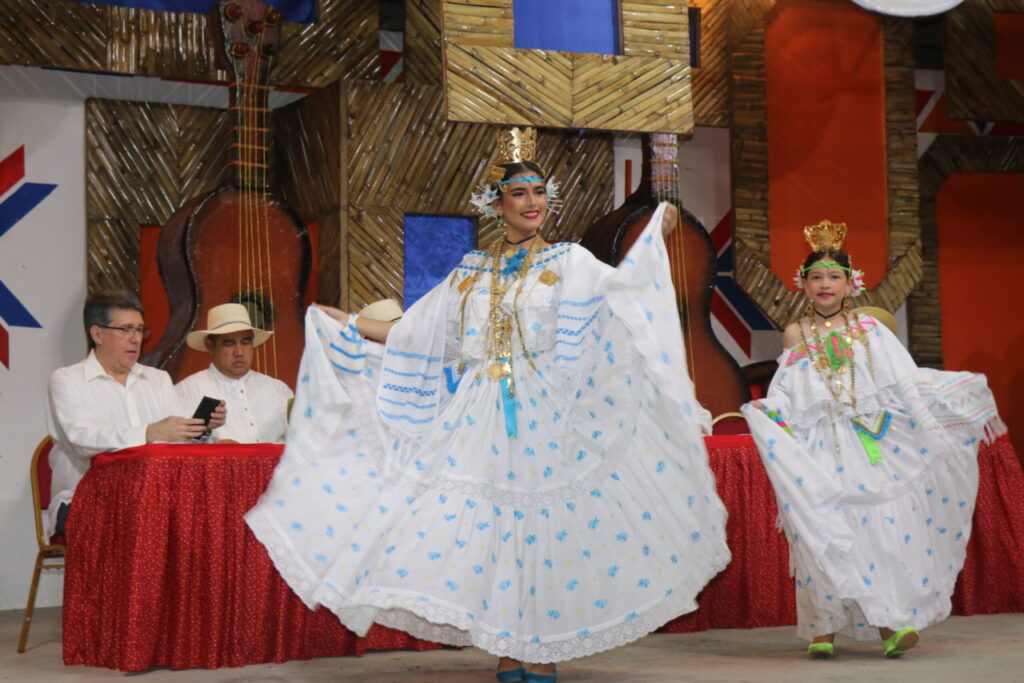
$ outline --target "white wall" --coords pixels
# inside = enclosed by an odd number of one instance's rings
[[[0,364],[0,549],[0,609],[24,608],[36,549],[32,519],[29,465],[33,450],[46,431],[44,412],[46,379],[53,369],[82,359],[86,348],[81,325],[81,311],[85,296],[84,109],[82,102],[33,99],[0,95],[0,161],[24,144],[25,154],[25,182],[56,184],[58,188],[0,238],[0,279],[41,324],[42,328],[11,327],[0,320],[10,335],[10,369]],[[36,605],[49,606],[61,603],[63,577],[57,572],[45,572]],[[18,188],[21,182],[0,198],[5,201]]]

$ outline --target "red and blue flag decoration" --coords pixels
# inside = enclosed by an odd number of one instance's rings
[[[27,182],[22,182],[25,175],[25,146],[21,146],[0,161],[0,239],[37,206],[55,189],[58,185]],[[10,369],[9,344],[9,333],[6,327],[19,327],[38,328],[42,326],[0,278],[0,363]]]
[[[102,4],[130,8],[150,10],[209,14],[213,5],[213,0],[71,0],[93,4]],[[315,23],[317,16],[317,0],[263,0],[268,4],[273,6],[280,10],[285,21],[305,23]]]
[[[740,287],[733,278],[733,238],[732,215],[730,210],[723,216],[709,233],[717,255],[717,263],[715,283],[711,304],[711,315],[747,357],[735,359],[742,365],[749,362],[756,356],[753,341],[754,332],[759,331],[773,332],[775,329],[770,320],[759,310],[754,302]]]

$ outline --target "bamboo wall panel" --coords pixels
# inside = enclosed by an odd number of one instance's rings
[[[216,67],[215,50],[206,15],[144,10],[48,0],[0,0],[0,15],[5,21],[0,33],[0,63],[224,82],[228,74]],[[277,62],[270,78],[271,84],[319,87],[339,77],[375,79],[379,77],[377,3],[360,0],[321,0],[319,20],[313,25],[286,23]]]
[[[383,207],[351,206],[348,213],[349,227],[347,245],[347,258],[349,267],[348,294],[348,310],[356,310],[374,301],[385,298],[394,298],[400,302],[404,300],[403,291],[404,254],[402,244],[403,211],[397,207]]]
[[[444,32],[445,40],[467,46],[514,47],[513,0],[444,0]]]
[[[86,103],[86,206],[87,228],[87,283],[89,292],[111,288],[138,291],[139,228],[143,225],[162,225],[184,201],[221,185],[228,180],[224,157],[230,134],[226,113],[219,109],[92,99]]]
[[[292,104],[275,110],[273,140],[277,161],[276,174],[283,198],[298,214],[304,223],[316,222],[318,242],[318,284],[317,301],[334,304],[339,300],[341,290],[340,267],[341,191],[341,138],[340,85],[336,82]]]
[[[494,154],[495,126],[446,121],[443,108],[444,91],[439,87],[350,82],[343,84],[342,118],[348,127],[344,137],[343,191],[348,198],[344,213],[347,229],[347,286],[340,299],[342,306],[354,310],[381,297],[403,298],[403,222],[405,213],[477,217],[468,199],[485,177]],[[611,135],[540,130],[538,144],[539,163],[560,186],[565,210],[550,219],[544,235],[550,240],[575,240],[592,221],[610,210],[613,193],[613,156]],[[478,245],[488,247],[499,235],[495,221],[478,221]]]
[[[700,9],[699,42],[699,62],[691,67],[693,98],[693,116],[695,125],[718,127],[726,127],[729,123],[729,56],[728,29],[730,22],[729,10],[732,4],[730,0],[690,0],[689,6]]]
[[[526,124],[538,126],[569,127],[576,123],[573,114],[573,55],[556,51],[528,50],[500,47],[463,46],[452,43],[446,49],[448,100],[448,115],[451,120],[483,123]]]
[[[939,135],[919,161],[921,243],[923,247],[922,265],[924,276],[909,298],[909,346],[912,354],[919,364],[942,369],[943,363],[936,215],[936,195],[949,175],[955,173],[1024,173],[1024,138]]]
[[[649,55],[660,56],[688,62],[690,54],[687,2],[674,2],[663,0],[621,0],[619,4],[621,20],[622,51],[624,55]]]
[[[443,64],[441,44],[441,0],[406,0],[405,7],[406,14],[404,40],[404,63],[403,78],[405,83],[416,85],[441,86],[443,78]]]
[[[688,20],[685,4],[660,0],[624,0],[621,6],[622,54],[610,56],[515,48],[511,0],[443,0],[443,40],[447,115],[452,121],[653,132],[692,133],[693,117],[690,89]]]
[[[992,121],[1024,122],[1024,80],[997,78],[995,66],[995,40],[992,15],[996,12],[1024,13],[1024,0],[970,0],[953,9],[945,16],[943,52],[950,118]]]
[[[688,60],[675,60],[654,56],[643,56],[628,58],[589,54],[573,54],[574,72],[572,83],[572,117],[575,125],[607,130],[652,131],[676,130],[692,131],[694,123]]]
[[[380,76],[379,61],[379,27],[377,2],[362,0],[320,0],[320,11],[317,22],[312,24],[287,24],[277,59],[270,77],[271,83],[315,87],[324,87],[338,78],[379,80]]]
[[[804,304],[803,292],[794,291],[771,271],[768,214],[767,136],[766,132],[764,34],[763,18],[732,53],[733,136],[732,141],[733,188],[735,232],[735,280],[754,300],[777,327],[783,327],[800,315]],[[889,206],[888,248],[892,257],[888,271],[878,286],[858,297],[858,305],[873,305],[894,311],[903,303],[923,276],[919,220],[916,211],[919,193],[916,175],[916,134],[912,45],[912,25],[906,20],[880,19],[883,36],[886,101],[887,190]]]

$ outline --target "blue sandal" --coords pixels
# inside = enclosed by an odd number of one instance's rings
[[[498,670],[495,674],[497,681],[504,683],[521,681],[525,681],[526,672],[524,667],[522,666],[515,669],[505,670]]]
[[[528,683],[557,683],[557,668],[555,668],[551,674],[540,674],[528,671],[526,672],[524,680]]]

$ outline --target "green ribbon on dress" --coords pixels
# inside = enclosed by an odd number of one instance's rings
[[[882,461],[883,457],[877,442],[886,435],[891,422],[891,413],[885,410],[880,413],[876,426],[872,428],[856,418],[851,418],[852,425],[868,457],[870,463],[874,465]]]

